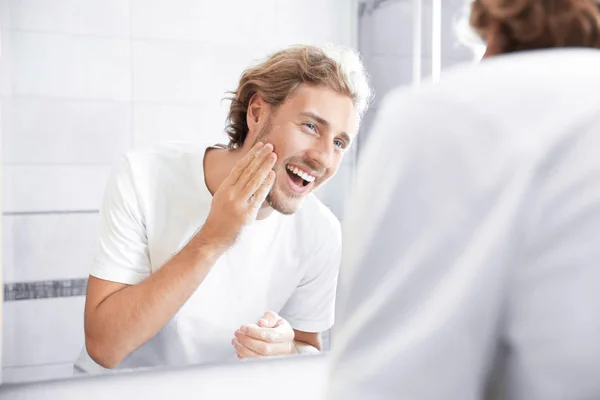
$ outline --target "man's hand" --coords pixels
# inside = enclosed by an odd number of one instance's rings
[[[239,359],[256,357],[285,355],[295,353],[294,331],[288,322],[273,312],[269,311],[258,321],[258,324],[245,325],[235,332],[235,338],[231,341],[236,350]]]
[[[261,206],[265,200],[275,180],[275,172],[271,170],[275,164],[277,157],[271,144],[257,143],[236,165],[215,193],[212,200],[210,212],[204,225],[199,232],[203,243],[208,243],[223,251],[229,248],[235,241],[243,226],[254,221]]]

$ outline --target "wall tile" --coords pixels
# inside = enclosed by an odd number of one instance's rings
[[[459,25],[464,23],[468,26],[468,22],[465,18],[466,15],[463,10],[464,2],[454,0],[454,2],[443,3],[442,10],[442,35],[441,46],[442,58],[450,58],[464,60],[472,60],[474,56],[473,50],[461,43],[458,33]],[[431,44],[429,44],[427,50],[431,54]]]
[[[357,23],[357,36],[358,48],[362,57],[365,58],[370,58],[374,51],[372,44],[373,42],[373,37],[376,27],[374,24],[373,17],[371,14],[364,11],[362,16],[359,19]]]
[[[56,215],[4,215],[3,220],[2,246],[3,278],[5,283],[36,281],[55,280],[75,278],[86,278],[89,274],[94,251],[99,233],[99,214],[60,214]]]
[[[13,32],[11,37],[12,55],[12,78],[14,94],[19,95],[67,98],[98,99],[128,101],[131,97],[130,45],[129,40],[32,33]]]
[[[390,1],[384,3],[378,8],[373,11],[371,17],[374,28],[371,45],[373,49],[371,54],[380,55],[412,56],[412,32],[413,28],[412,19],[412,2],[408,1]],[[427,11],[427,6],[423,7],[424,15]],[[424,37],[423,40],[429,40]]]
[[[12,34],[10,30],[10,18],[8,4],[8,0],[0,0],[0,96],[4,96],[12,94],[12,88],[10,79],[11,73],[11,42],[10,38]]]
[[[133,44],[133,52],[134,100],[138,102],[182,103],[197,103],[210,106],[217,106],[228,90],[234,90],[243,71],[257,60],[265,57],[266,52],[259,50],[261,46],[256,46],[251,50],[243,45],[214,45],[210,44],[136,40]]]
[[[0,28],[2,31],[9,30],[10,28],[10,1],[12,0],[0,0]]]
[[[377,55],[368,60],[369,69],[372,76],[372,82],[375,94],[374,103],[377,107],[390,90],[401,85],[410,85],[412,82],[412,59],[408,57],[389,55]],[[422,79],[425,79],[431,75],[431,59],[422,59]]]
[[[6,367],[2,369],[2,383],[5,384],[18,383],[37,382],[51,380],[63,379],[73,377],[73,362],[68,363],[45,365],[40,365],[20,367]]]
[[[373,27],[371,46],[373,54],[381,55],[412,56],[413,50],[413,23],[412,18],[413,10],[412,1],[392,1],[383,4],[370,15],[364,18],[370,19]],[[442,7],[442,28],[441,46],[442,58],[450,57],[464,59],[472,58],[472,51],[460,43],[456,31],[457,26],[462,17],[462,5],[444,1]],[[426,58],[431,58],[432,52],[432,8],[430,4],[423,4],[422,31],[422,55]]]
[[[86,101],[28,98],[13,98],[2,101],[7,118],[3,127],[4,164],[33,164],[112,164],[115,160],[115,156],[129,150],[131,143],[131,104],[126,102]]]
[[[104,193],[106,183],[112,166],[108,165],[90,166],[49,166],[26,165],[22,166],[3,166],[3,212],[10,212],[94,210],[100,207]]]
[[[83,315],[85,300],[84,296],[54,299],[17,301],[4,303],[4,314],[2,366],[6,368],[33,365],[71,363],[75,361],[84,343],[83,320]]]
[[[353,45],[354,40],[351,25],[357,12],[352,1],[322,0],[289,0],[287,1],[277,1],[275,5],[276,13],[275,25],[277,34],[272,39],[281,46],[286,46],[292,44],[323,44],[330,43],[349,46]]]
[[[10,8],[12,29],[24,31],[40,31],[61,33],[108,36],[128,38],[130,34],[130,2],[126,0],[54,0],[50,2],[45,0],[10,0]]]
[[[132,0],[132,30],[134,38],[171,39],[206,42],[222,44],[253,44],[270,40],[271,35],[277,34],[274,30],[274,6],[275,0],[262,0],[244,1],[230,0],[208,1],[186,0]]]
[[[197,105],[175,105],[144,103],[137,103],[134,108],[134,147],[146,147],[162,141],[176,141],[210,143],[227,143],[228,139],[224,131],[229,102],[222,102],[220,108],[218,103],[215,107]]]

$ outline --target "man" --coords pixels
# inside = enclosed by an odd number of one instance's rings
[[[359,57],[348,49],[296,46],[276,53],[261,64],[245,71],[232,98],[228,122],[229,146],[194,147],[173,145],[129,154],[117,166],[109,182],[102,212],[101,234],[88,285],[85,313],[85,348],[75,367],[90,372],[103,368],[126,368],[214,362],[231,359],[320,351],[320,333],[332,327],[338,265],[341,252],[341,234],[338,219],[310,193],[334,175],[355,134],[370,97],[369,85]]]
[[[424,85],[420,91],[398,90],[385,99],[375,122],[369,149],[359,166],[352,204],[345,217],[344,251],[338,296],[339,303],[330,389],[326,400],[370,399],[471,400],[489,397],[515,400],[600,399],[600,245],[600,96],[600,7],[598,1],[528,1],[474,0],[471,22],[489,45],[482,65],[461,67],[447,73],[437,85]]]

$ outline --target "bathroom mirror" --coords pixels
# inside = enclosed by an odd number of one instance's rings
[[[79,0],[0,0],[1,50],[0,77],[2,156],[2,257],[4,293],[2,344],[2,383],[63,379],[74,375],[73,366],[84,345],[83,315],[88,277],[100,232],[100,208],[112,167],[122,154],[165,141],[228,143],[224,130],[229,101],[221,101],[228,90],[234,90],[242,70],[269,54],[293,44],[338,44],[360,50],[375,92],[374,103],[365,116],[357,139],[345,154],[337,175],[315,193],[343,224],[345,200],[351,190],[354,171],[380,101],[391,88],[429,78],[450,65],[473,58],[468,50],[457,47],[452,25],[464,2],[459,0],[430,1],[394,0]],[[328,351],[336,340],[327,332],[323,333],[323,351]]]

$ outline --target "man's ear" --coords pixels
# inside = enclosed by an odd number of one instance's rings
[[[263,121],[266,109],[266,104],[262,98],[258,94],[254,94],[251,98],[248,106],[246,118],[247,118],[247,124],[249,129],[249,133],[258,131],[263,123]]]

